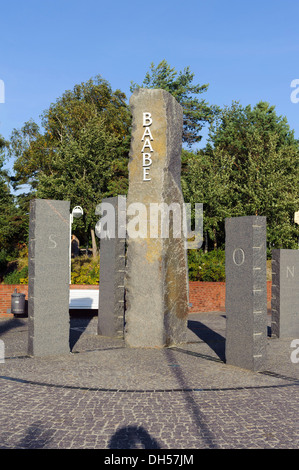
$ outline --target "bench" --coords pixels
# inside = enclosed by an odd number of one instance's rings
[[[69,299],[69,309],[94,309],[98,310],[99,298],[99,289],[70,289],[69,294],[70,292]]]

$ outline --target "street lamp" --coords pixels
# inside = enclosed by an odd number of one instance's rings
[[[294,213],[294,222],[297,224],[299,224],[299,211],[298,211]],[[298,239],[298,247],[299,245],[299,237]]]
[[[80,218],[83,214],[83,209],[79,206],[75,206],[73,209],[71,214],[70,215],[70,238],[69,257],[69,282],[71,285],[71,251],[72,245],[71,241],[72,233],[72,227],[73,219],[76,218]]]

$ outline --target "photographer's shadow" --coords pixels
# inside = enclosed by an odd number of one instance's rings
[[[204,324],[198,321],[190,320],[188,322],[188,328],[200,339],[208,345],[217,355],[221,361],[225,362],[225,338],[208,327]]]
[[[150,435],[143,427],[139,426],[126,426],[116,431],[114,435],[110,439],[108,447],[110,449],[159,449],[160,447],[156,440],[152,437]]]

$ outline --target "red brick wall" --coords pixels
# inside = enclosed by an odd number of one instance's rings
[[[189,301],[192,305],[190,308],[190,313],[202,312],[217,311],[225,311],[225,282],[196,282],[194,281],[189,283]],[[267,306],[269,310],[271,301],[271,290],[272,282],[267,280]]]
[[[225,282],[206,282],[194,281],[189,283],[189,301],[192,306],[190,306],[190,313],[193,313],[206,311],[220,311],[225,310]]]
[[[11,305],[11,295],[14,291],[16,287],[17,288],[17,292],[25,294],[25,297],[27,301],[28,295],[28,285],[10,285],[0,284],[0,316],[6,316],[7,312],[7,309],[10,309]]]
[[[198,282],[194,281],[189,283],[189,301],[192,305],[190,308],[190,313],[216,311],[225,311],[225,282]],[[0,316],[7,316],[7,309],[10,309],[11,305],[11,295],[16,287],[18,293],[24,293],[27,301],[28,297],[28,285],[8,285],[0,284]],[[96,289],[97,285],[71,285],[70,289]],[[268,308],[270,307],[271,297],[271,281],[267,281],[267,296]]]

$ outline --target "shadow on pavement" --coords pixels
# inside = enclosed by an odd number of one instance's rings
[[[25,436],[17,443],[17,448],[25,448],[40,449],[44,448],[50,444],[51,438],[55,431],[44,430],[42,426],[38,425],[41,424],[37,422],[32,424],[28,429]]]
[[[149,433],[141,426],[125,426],[114,433],[109,442],[108,447],[110,449],[159,449],[160,447],[155,439],[151,437]]]
[[[213,433],[209,428],[207,424],[204,416],[194,398],[192,392],[188,390],[188,385],[185,378],[181,367],[174,367],[172,369],[178,383],[182,390],[186,404],[188,410],[193,417],[193,421],[197,427],[198,433],[200,437],[204,442],[205,446],[209,448],[217,448],[218,446],[215,437]],[[164,350],[168,361],[170,365],[176,362],[176,356],[170,348]]]
[[[42,423],[36,422],[29,426],[24,436],[20,440],[16,441],[14,445],[9,445],[5,444],[5,431],[2,437],[4,440],[4,444],[0,446],[0,449],[42,449],[49,446],[54,431],[51,431],[44,428]]]
[[[225,363],[225,338],[208,327],[202,323],[198,321],[188,320],[188,328],[210,347],[217,355]]]
[[[69,337],[70,350],[72,351],[74,347],[88,326],[90,322],[95,315],[94,310],[88,311],[83,311],[70,311],[70,339]],[[97,315],[97,310],[96,313]]]
[[[11,318],[11,319],[1,322],[0,323],[0,336],[10,330],[14,328],[15,328],[27,325],[27,323],[23,321],[18,318]]]

